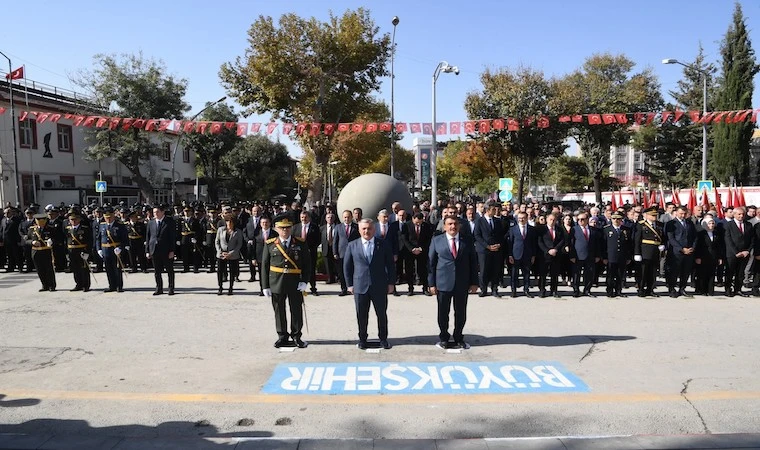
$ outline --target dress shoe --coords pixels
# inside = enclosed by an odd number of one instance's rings
[[[435,346],[438,348],[444,350],[446,350],[448,345],[448,342],[440,341],[435,344]]]
[[[70,288],[70,292],[82,291],[83,289],[82,287],[78,286],[75,287],[71,289]]]
[[[228,290],[227,294],[228,296],[232,296],[233,294],[233,289],[231,286]]]
[[[515,298],[517,297],[517,293],[514,291],[512,291],[510,295],[511,298]]]
[[[131,269],[129,273],[133,273],[131,274],[137,273],[137,269]]]
[[[594,298],[597,296],[589,291],[587,291],[583,293],[583,297],[584,296],[592,298]]]
[[[396,297],[400,296],[399,292],[398,291],[394,289],[393,296],[397,296]]]
[[[471,348],[470,344],[464,341],[465,340],[461,340],[457,342],[456,345],[462,349],[466,350]]]
[[[223,294],[223,289],[224,288],[220,287],[218,289],[217,295],[220,296]]]
[[[559,295],[558,291],[555,291],[553,294],[554,298],[560,298],[560,293]]]
[[[548,297],[549,294],[545,291],[541,291],[540,294],[540,298],[544,298]]]
[[[254,278],[250,278],[246,281],[250,282],[254,282],[255,280]]]
[[[573,297],[575,298],[579,298],[581,296],[580,292],[576,292],[578,291],[574,292],[573,293]]]
[[[495,289],[492,293],[493,296],[497,298],[500,298],[501,296],[501,294],[496,290]]]
[[[198,269],[194,269],[193,272],[194,274],[198,274],[199,272],[199,270]]]
[[[154,291],[153,295],[155,296],[162,295],[163,293],[163,291],[161,290],[158,290]]]
[[[748,297],[751,296],[747,293],[743,291],[737,291],[736,294],[741,297]]]
[[[341,291],[339,294],[340,297],[348,295],[348,292],[346,291]]]
[[[654,292],[650,292],[648,295],[649,297],[658,298],[660,297],[660,295]]]
[[[409,288],[408,290],[408,294],[409,296],[413,296],[414,295],[414,291],[413,288]]]
[[[380,340],[380,344],[382,348],[387,350],[392,348],[391,347],[391,346],[387,340]]]
[[[117,291],[114,289],[109,287],[109,288],[104,289],[104,291],[102,292],[108,293]]]
[[[366,350],[368,346],[367,341],[360,340],[356,345],[358,349],[362,350]]]
[[[525,293],[524,293],[527,298],[531,298],[535,297],[531,293],[526,291]]]
[[[295,345],[299,348],[305,348],[308,346],[308,342],[301,340],[301,338],[296,338],[294,339]]]
[[[487,294],[488,293],[482,291],[478,293],[478,296],[481,297],[485,297]]]
[[[171,296],[175,295],[174,289],[173,288],[169,288],[168,293],[169,296]]]
[[[670,297],[673,298],[677,298],[679,296],[677,292],[675,291],[670,291],[669,294]]]
[[[125,290],[121,287],[120,287],[115,290],[119,293],[123,293],[124,291]]]
[[[147,274],[148,272],[148,270],[147,269],[143,269],[142,272],[142,273]]]
[[[312,288],[314,289],[311,289],[311,294],[315,296],[319,296],[319,294],[316,288]]]
[[[44,292],[48,291],[48,288],[46,287],[44,287],[40,289],[39,288],[38,292]]]
[[[688,293],[684,290],[680,290],[682,291],[679,291],[679,295],[684,297],[687,298],[693,298],[693,295]]]
[[[89,292],[90,290],[89,286],[88,288],[83,288],[83,292]]]
[[[274,343],[274,347],[276,348],[280,348],[286,346],[288,346],[290,343],[288,339],[286,338],[280,338]]]
[[[48,290],[51,292],[55,292],[56,291],[56,287],[50,287]],[[747,296],[746,293],[745,296]]]
[[[432,295],[429,290],[430,289],[423,289],[423,294],[426,296],[430,296]]]

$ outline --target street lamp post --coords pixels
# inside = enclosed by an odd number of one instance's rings
[[[330,169],[329,177],[330,181],[329,200],[332,205],[333,199],[333,192],[335,188],[334,175],[334,166],[338,164],[339,161],[331,161],[330,163],[329,161]]]
[[[432,146],[430,158],[431,193],[431,205],[433,208],[437,208],[437,175],[436,171],[437,159],[437,152],[436,131],[437,127],[436,120],[436,82],[440,73],[453,73],[458,76],[460,69],[456,66],[451,66],[445,61],[441,61],[436,67],[433,73],[432,80],[432,131]]]
[[[20,184],[18,166],[17,142],[15,116],[15,107],[13,93],[13,86],[12,88],[13,80],[11,76],[13,71],[11,59],[6,55],[0,51],[0,54],[8,60],[8,64],[9,70],[8,74],[9,94],[9,100],[11,112],[11,119],[12,141],[13,139],[12,148],[14,163],[15,198],[16,204],[20,206]],[[34,177],[31,178],[34,182]]]
[[[176,182],[174,175],[175,170],[176,154],[183,132],[181,127],[172,153],[172,162],[171,166],[172,176],[172,184],[171,201],[173,207],[175,204]],[[225,96],[214,102],[209,104],[202,109],[189,120],[191,122],[193,121],[208,109],[226,100],[226,96]],[[196,191],[196,200],[198,197]]]
[[[678,64],[696,71],[702,75],[703,81],[703,118],[707,111],[707,78],[709,74],[707,71],[693,65],[681,62],[676,59],[663,59],[662,64]],[[702,162],[701,179],[706,181],[707,177],[707,130],[706,123],[703,122],[703,127],[702,158]]]
[[[394,16],[392,20],[393,27],[392,42],[391,47],[392,51],[391,56],[391,128],[391,148],[390,175],[395,178],[395,127],[394,104],[394,68],[395,46],[395,39],[396,27],[399,22],[398,16]]]

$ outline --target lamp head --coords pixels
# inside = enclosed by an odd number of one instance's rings
[[[392,20],[392,24],[394,27],[399,24],[399,20],[398,16],[394,16]]]
[[[668,59],[663,59],[662,62],[664,64],[677,64],[679,60],[670,58]]]

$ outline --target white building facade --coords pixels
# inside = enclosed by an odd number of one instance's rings
[[[610,148],[610,176],[619,179],[624,185],[635,187],[648,183],[648,177],[641,175],[646,168],[646,156],[643,151],[635,149],[632,145],[625,145],[623,146],[614,146]]]

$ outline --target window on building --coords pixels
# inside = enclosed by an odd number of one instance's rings
[[[617,163],[616,166],[616,170],[615,168],[616,173],[622,173],[622,174],[626,173],[626,164],[624,163]]]
[[[171,143],[167,142],[165,142],[163,148],[162,159],[165,161],[170,161],[171,159]]]
[[[27,204],[31,203],[37,199],[34,192],[34,188],[40,189],[40,180],[39,175],[36,174],[34,177],[34,184],[32,181],[32,176],[29,174],[21,174],[21,189],[23,198],[22,201],[23,204]]]
[[[68,125],[61,124],[57,124],[58,150],[61,152],[73,152],[73,147],[72,126]]]
[[[75,177],[73,176],[68,176],[62,175],[59,177],[60,181],[60,187],[63,188],[74,188],[75,186]]]
[[[19,139],[20,147],[23,148],[38,149],[37,132],[37,128],[35,120],[28,119],[23,121],[19,120],[19,130],[20,134]]]
[[[134,183],[132,183],[132,178],[127,176],[123,176],[122,179],[122,185],[129,186],[130,186]]]
[[[183,148],[183,162],[185,163],[189,163],[190,161],[190,150],[187,148]]]

